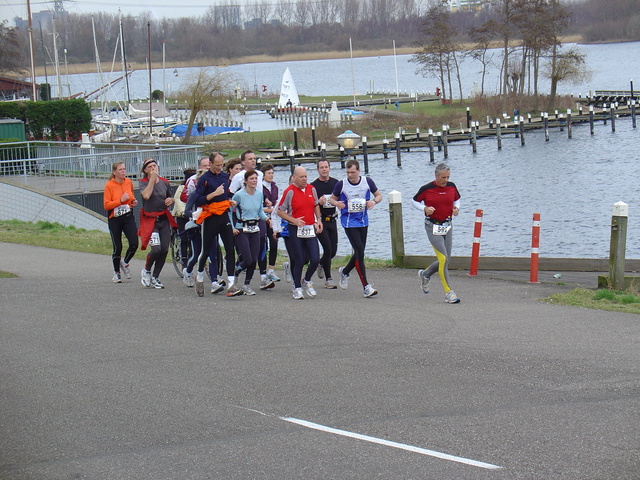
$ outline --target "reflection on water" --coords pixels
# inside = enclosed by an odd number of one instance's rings
[[[594,137],[590,135],[589,126],[574,126],[573,139],[569,140],[566,131],[552,130],[547,144],[542,131],[527,132],[525,147],[520,147],[520,139],[503,137],[503,150],[498,151],[495,139],[487,138],[478,141],[478,154],[473,154],[467,141],[450,145],[448,163],[451,168],[451,179],[461,192],[461,214],[454,221],[454,255],[470,256],[476,208],[484,211],[481,250],[482,256],[529,256],[531,247],[531,226],[533,212],[541,213],[540,256],[548,257],[608,258],[612,205],[621,200],[629,205],[630,218],[628,223],[627,258],[640,258],[640,201],[638,197],[640,174],[638,151],[640,132],[632,128],[630,118],[617,120],[617,131],[612,133],[609,125],[597,124]],[[434,165],[429,164],[429,151],[411,151],[402,153],[403,168],[396,167],[395,151],[385,161],[381,155],[370,156],[370,175],[384,194],[385,200],[371,211],[367,255],[374,258],[391,258],[387,195],[392,189],[402,192],[405,245],[406,254],[432,254],[424,230],[420,212],[411,206],[411,199],[421,185],[433,179]],[[276,181],[280,188],[286,185],[289,169],[280,167],[276,172]],[[348,241],[341,230],[339,255],[348,255],[350,251]],[[334,163],[331,176],[341,179],[347,175]],[[314,165],[307,165],[310,181],[316,178]],[[442,153],[436,153],[436,163],[443,160]]]

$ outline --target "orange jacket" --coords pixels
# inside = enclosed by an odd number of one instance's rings
[[[129,193],[129,198],[125,204],[127,204],[133,209],[132,203],[135,199],[132,181],[126,177],[121,184],[112,178],[106,184],[104,190],[104,199],[103,203],[104,207],[108,212],[108,218],[113,218],[113,209],[123,204],[120,200],[124,193]]]
[[[197,224],[202,224],[205,219],[210,216],[215,215],[222,215],[226,213],[231,205],[230,200],[221,200],[223,201],[210,203],[208,204],[202,205],[202,212],[199,216],[196,221]]]

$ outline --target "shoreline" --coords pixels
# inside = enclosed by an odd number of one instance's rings
[[[350,58],[350,51],[335,51],[291,53],[279,56],[257,55],[240,57],[232,59],[214,58],[205,58],[186,61],[174,61],[166,62],[165,68],[169,69],[195,67],[208,67],[215,66],[219,67],[255,63],[268,63],[294,61],[324,60]],[[394,56],[393,48],[373,50],[353,50],[353,58],[360,58],[382,56]],[[69,74],[96,73],[96,63],[83,63],[81,64],[69,64]],[[401,47],[396,49],[396,55],[409,55],[418,52],[418,47]],[[573,35],[562,38],[562,43],[580,43],[583,38],[579,35]],[[132,70],[147,70],[146,63],[129,62]],[[44,76],[44,67],[36,66],[35,71],[35,76]],[[473,47],[471,43],[460,44],[463,52]],[[110,72],[111,64],[103,63],[102,67],[105,72]],[[151,65],[154,69],[162,68],[160,62]],[[497,43],[492,48],[500,47]],[[616,42],[601,42],[605,43],[618,43]]]

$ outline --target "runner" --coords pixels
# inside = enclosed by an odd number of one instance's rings
[[[145,287],[164,288],[159,276],[165,263],[169,247],[171,235],[171,228],[177,229],[178,225],[167,208],[173,204],[173,198],[169,181],[159,176],[157,163],[155,159],[149,158],[144,161],[142,171],[144,176],[139,182],[143,204],[140,214],[140,227],[138,232],[141,239],[141,249],[145,250],[148,244],[152,247],[147,256],[145,265],[141,273],[141,282]]]
[[[431,276],[437,271],[445,292],[445,302],[455,304],[461,301],[449,286],[448,265],[452,250],[452,216],[458,216],[461,197],[455,184],[449,181],[450,175],[450,167],[441,162],[435,169],[435,180],[421,187],[413,198],[413,206],[424,213],[425,231],[438,259],[427,268],[418,272],[422,289],[425,294],[429,293],[429,285]]]
[[[236,278],[242,271],[246,272],[244,284],[241,291],[246,295],[255,295],[255,291],[251,289],[250,283],[253,276],[260,251],[261,241],[261,231],[259,221],[264,221],[268,218],[263,209],[263,194],[261,189],[257,189],[258,185],[258,177],[257,172],[249,170],[244,173],[245,187],[234,194],[233,199],[236,204],[230,211],[229,215],[230,219],[234,223],[233,233],[236,239],[236,245],[241,257],[236,266],[235,273]]]
[[[340,276],[339,285],[345,290],[348,286],[348,280],[351,270],[355,268],[363,286],[363,293],[366,298],[376,295],[377,291],[367,280],[364,260],[368,229],[368,211],[382,201],[382,194],[370,177],[361,177],[359,162],[352,159],[346,163],[347,178],[338,182],[329,201],[340,210],[341,223],[353,248],[353,253],[347,265],[339,269]]]
[[[113,283],[122,283],[121,272],[127,279],[131,278],[129,263],[137,250],[138,246],[137,228],[132,208],[139,204],[134,195],[132,181],[126,177],[126,167],[124,162],[115,162],[112,167],[112,174],[104,189],[104,207],[108,214],[108,225],[113,245],[112,260],[114,270]],[[120,258],[123,246],[122,237],[123,232],[126,237],[129,245],[124,258]]]
[[[259,264],[261,276],[261,284],[260,289],[274,288],[276,282],[281,281],[274,271],[278,253],[277,249],[278,245],[278,240],[274,233],[272,226],[271,221],[264,222],[265,234],[261,239],[265,244],[261,243],[261,251],[259,259]],[[279,196],[279,191],[274,179],[274,166],[271,164],[267,164],[261,167],[263,174],[262,190],[264,197],[264,211],[267,215],[269,219],[274,208],[277,204]],[[261,229],[263,224],[261,221]]]
[[[330,163],[326,160],[319,160],[317,164],[318,178],[310,184],[315,187],[318,194],[323,226],[322,232],[318,235],[318,239],[323,249],[323,254],[320,260],[320,267],[317,274],[322,278],[321,274],[323,273],[326,279],[325,284],[325,288],[332,289],[338,288],[332,278],[331,271],[331,261],[337,253],[338,240],[337,221],[336,223],[337,213],[336,208],[330,203],[330,199],[338,180],[330,176]]]
[[[196,223],[201,224],[202,246],[198,262],[196,278],[196,292],[199,297],[204,297],[204,269],[208,254],[219,234],[222,239],[225,250],[227,273],[229,281],[226,296],[238,296],[243,292],[235,286],[235,278],[233,273],[235,269],[235,263],[233,233],[227,210],[234,204],[229,200],[228,184],[229,185],[228,175],[222,171],[224,160],[220,153],[215,152],[210,155],[210,169],[201,176],[197,184],[195,194],[195,207],[202,207],[203,211],[196,219]]]
[[[241,154],[240,159],[243,169],[240,173],[236,174],[231,181],[229,189],[233,195],[244,186],[244,173],[249,170],[257,171],[258,177],[258,185],[261,185],[263,180],[263,173],[257,167],[257,162],[255,152],[248,150]]]
[[[307,183],[307,171],[302,167],[296,167],[293,174],[293,183],[285,190],[278,206],[278,215],[288,222],[290,256],[293,264],[291,265],[293,281],[293,298],[297,300],[303,299],[302,286],[307,294],[310,298],[316,296],[311,279],[317,268],[319,261],[319,249],[316,234],[322,232],[322,224],[316,191],[314,187]],[[303,281],[302,272],[305,261],[305,253],[310,262]]]

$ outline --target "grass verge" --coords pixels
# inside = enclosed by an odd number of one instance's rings
[[[597,291],[581,288],[577,288],[567,292],[554,294],[542,300],[548,303],[617,312],[640,314],[640,296],[628,291],[618,291],[602,289]]]
[[[95,230],[88,230],[72,227],[65,227],[57,223],[40,221],[36,223],[32,223],[14,220],[0,221],[0,242],[12,243],[37,246],[71,251],[107,255],[111,255],[112,251],[111,239],[109,234]],[[366,263],[369,268],[373,269],[392,268],[394,264],[389,260],[373,259],[367,258]],[[348,257],[336,257],[332,263],[334,269],[347,264]],[[144,261],[147,252],[138,250],[134,258]],[[286,256],[279,254],[276,266],[281,266],[282,262],[287,260]]]

